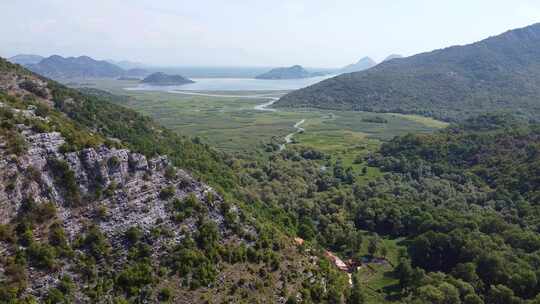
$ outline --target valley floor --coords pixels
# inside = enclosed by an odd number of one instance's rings
[[[279,144],[285,142],[285,137],[296,130],[293,126],[298,122],[304,120],[302,127],[305,131],[292,137],[292,143],[299,143],[319,149],[323,151],[341,154],[347,163],[352,163],[351,154],[377,145],[382,140],[387,140],[395,136],[410,133],[428,133],[446,126],[446,123],[419,116],[398,114],[380,114],[363,112],[335,111],[312,109],[299,110],[281,109],[274,111],[264,111],[267,107],[261,106],[269,103],[286,92],[281,91],[250,91],[183,92],[143,91],[125,90],[126,87],[134,87],[136,83],[127,81],[107,80],[90,80],[83,84],[117,94],[131,97],[124,105],[150,116],[163,125],[185,135],[199,137],[204,141],[226,152],[239,153],[250,153],[261,148],[263,143],[275,142]],[[387,123],[377,123],[366,121],[376,117],[382,117]]]

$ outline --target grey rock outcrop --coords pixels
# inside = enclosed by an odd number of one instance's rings
[[[17,156],[8,154],[5,143],[0,139],[0,224],[6,224],[15,219],[24,200],[31,198],[38,204],[52,202],[56,207],[58,220],[62,225],[70,242],[74,240],[83,233],[90,223],[97,225],[111,243],[118,255],[118,264],[125,260],[128,249],[125,243],[124,233],[131,227],[139,227],[145,234],[156,228],[170,231],[168,237],[159,237],[152,245],[152,255],[159,258],[164,248],[179,242],[189,233],[196,233],[198,219],[194,216],[186,218],[179,222],[173,219],[170,202],[174,200],[182,200],[189,195],[194,195],[207,211],[205,217],[216,224],[222,239],[226,240],[233,233],[226,227],[222,207],[222,198],[209,186],[197,181],[183,170],[172,167],[171,163],[165,155],[147,159],[144,155],[124,149],[111,148],[103,145],[95,148],[88,148],[74,152],[63,153],[61,147],[66,142],[59,132],[37,133],[27,126],[19,125],[18,129],[26,142],[27,148],[25,154]],[[29,293],[40,295],[57,281],[60,274],[69,270],[67,264],[54,275],[33,269],[29,274],[30,278]],[[63,162],[73,174],[78,193],[82,199],[80,205],[74,205],[67,196],[64,182],[59,180],[53,162]],[[0,240],[0,251],[15,250],[3,245]],[[238,212],[237,208],[233,206],[229,212]],[[164,191],[170,192],[167,196],[159,195]],[[253,232],[250,227],[245,230]]]

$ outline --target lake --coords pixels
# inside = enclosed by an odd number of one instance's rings
[[[196,78],[192,79],[195,83],[178,86],[156,86],[141,84],[135,87],[126,88],[126,90],[169,91],[179,90],[188,91],[259,91],[282,90],[294,90],[306,87],[335,76],[336,75],[329,75],[325,76],[300,79],[274,80],[266,80],[250,78]]]

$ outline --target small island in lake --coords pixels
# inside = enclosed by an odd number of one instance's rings
[[[296,79],[307,78],[317,76],[308,71],[300,65],[295,65],[290,67],[286,67],[276,68],[255,77],[257,79],[275,80],[284,79]]]
[[[156,85],[182,85],[187,84],[194,83],[194,81],[180,75],[169,75],[161,72],[157,72],[148,76],[141,81],[141,83],[145,84]]]

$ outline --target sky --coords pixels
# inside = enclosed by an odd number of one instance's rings
[[[309,67],[341,67],[368,55],[378,61],[393,53],[409,55],[458,44],[467,44],[512,29],[540,22],[540,0],[279,0],[46,0],[2,0],[0,4],[0,56],[7,57],[22,53],[28,54],[74,56],[86,55],[99,59],[129,60],[154,65],[185,66],[287,66],[298,64]]]

